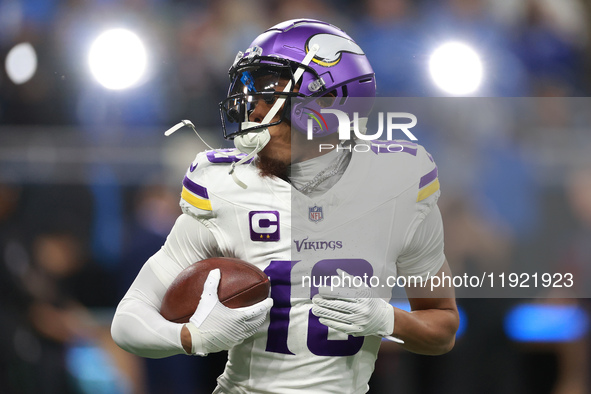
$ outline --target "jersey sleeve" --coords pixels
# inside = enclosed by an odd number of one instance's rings
[[[228,192],[228,180],[233,179],[230,175],[231,164],[239,161],[248,155],[235,149],[218,149],[199,153],[189,167],[183,179],[180,203],[183,212],[197,219],[210,219],[216,217],[216,213],[223,201],[220,200],[220,195]],[[253,160],[245,162],[249,163]]]
[[[440,185],[438,175],[438,169],[431,155],[422,148],[419,155],[420,163],[420,176],[417,193],[417,197],[416,201],[418,205],[425,209],[429,209],[432,205],[436,203],[440,193]]]
[[[208,189],[210,182],[210,163],[207,157],[207,152],[203,152],[198,154],[187,170],[183,179],[182,184],[180,204],[182,211],[196,219],[207,219],[214,217],[214,212],[210,197],[210,192]]]
[[[422,146],[417,154],[419,161],[418,183],[414,191],[416,198],[414,205],[415,214],[408,231],[403,248],[397,259],[397,270],[399,275],[406,276],[414,275],[424,278],[437,272],[445,261],[443,237],[443,225],[440,212],[437,206],[437,202],[440,195],[440,186],[437,166],[433,158]]]
[[[398,275],[407,277],[412,276],[419,276],[424,279],[429,275],[434,276],[445,262],[443,232],[443,226],[440,212],[438,207],[435,205],[420,223],[414,233],[412,238],[404,249],[402,254],[398,256]]]
[[[203,222],[203,220],[196,219],[190,215],[184,214],[178,218],[165,243],[159,252],[150,258],[147,262],[162,283],[167,287],[181,271],[197,261],[212,257],[221,256],[215,237]]]

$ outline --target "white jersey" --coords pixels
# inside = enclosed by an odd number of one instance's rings
[[[382,287],[388,277],[435,274],[444,262],[441,223],[438,210],[432,225],[417,236],[417,229],[435,206],[440,191],[436,165],[421,145],[397,140],[405,148],[399,152],[389,152],[376,144],[369,152],[353,153],[350,163],[340,180],[327,192],[315,198],[304,196],[283,180],[261,176],[253,164],[236,167],[237,176],[249,187],[245,190],[237,185],[228,174],[230,162],[235,159],[211,151],[198,154],[188,170],[183,182],[181,205],[183,212],[203,222],[214,236],[218,249],[223,256],[240,258],[257,266],[271,278],[271,293],[274,303],[267,322],[256,335],[230,350],[225,372],[218,380],[218,393],[363,393],[367,391],[381,339],[377,337],[352,337],[332,330],[321,324],[311,312],[311,298],[317,291],[319,280],[337,274],[337,268],[356,276],[376,277]],[[228,155],[239,153],[228,149]]]

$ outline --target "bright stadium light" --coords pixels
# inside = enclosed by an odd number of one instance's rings
[[[130,31],[123,29],[114,29],[102,33],[94,42],[91,47],[88,59],[91,71],[100,84],[109,89],[118,90],[128,88],[136,84],[140,81],[146,70],[147,58],[146,52],[143,44],[136,34]]]
[[[20,43],[13,47],[8,53],[5,60],[5,66],[6,72],[11,81],[16,84],[23,84],[33,77],[37,69],[37,56],[33,46],[29,43]]]
[[[483,75],[483,65],[477,52],[467,45],[457,42],[449,42],[438,47],[431,56],[429,65],[431,76],[437,86],[449,94],[454,95],[466,95],[475,92],[479,87],[481,83]]]

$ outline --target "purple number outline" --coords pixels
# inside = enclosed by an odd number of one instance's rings
[[[281,261],[275,260],[270,262],[269,266],[264,270],[271,280],[271,296],[274,300],[274,304],[270,312],[270,321],[267,339],[266,351],[284,354],[295,354],[289,350],[287,342],[289,326],[289,315],[291,307],[291,272],[293,268],[299,261]],[[363,347],[364,337],[354,337],[349,335],[347,339],[341,340],[332,340],[328,339],[329,328],[319,322],[319,320],[310,310],[308,320],[307,346],[312,353],[319,356],[350,356],[355,354]],[[311,278],[337,275],[337,268],[355,276],[373,275],[373,268],[368,261],[361,259],[325,259],[317,262],[312,269]],[[310,299],[318,292],[318,288],[314,286],[310,289]]]
[[[267,338],[266,351],[284,354],[295,354],[288,349],[287,343],[289,323],[289,317],[291,306],[291,270],[300,261],[289,261],[273,260],[264,271],[270,279],[271,287],[271,297],[273,300],[273,306],[270,311],[270,321]]]
[[[235,149],[224,148],[226,149],[220,149],[208,151],[206,152],[206,156],[208,160],[212,163],[228,163],[237,162],[248,154],[240,152],[236,154],[230,154],[230,152],[236,152]],[[216,156],[218,152],[229,154],[228,155]],[[249,163],[253,160],[251,159],[245,163]]]

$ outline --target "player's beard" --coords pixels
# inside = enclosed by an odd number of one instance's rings
[[[257,166],[260,171],[260,175],[264,177],[277,177],[286,181],[289,182],[289,165],[283,161],[271,158],[267,156],[259,156],[257,160]]]

